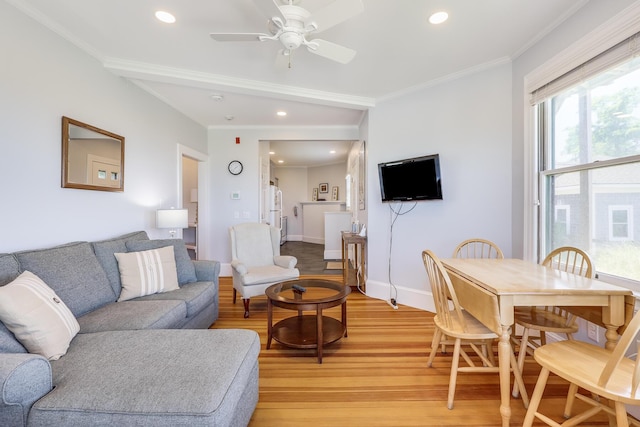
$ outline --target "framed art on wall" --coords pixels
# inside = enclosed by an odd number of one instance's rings
[[[328,193],[328,183],[320,183],[319,186],[319,193]]]
[[[333,188],[332,186],[332,201],[337,201],[338,199],[338,194],[339,188],[338,186],[334,186]]]
[[[313,188],[312,193],[312,201],[317,201],[318,199],[318,188]]]

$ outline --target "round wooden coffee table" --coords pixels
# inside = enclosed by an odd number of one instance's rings
[[[278,283],[267,288],[265,292],[268,298],[268,339],[266,348],[270,349],[272,338],[287,347],[304,349],[317,348],[317,363],[322,363],[323,346],[347,336],[347,310],[346,306],[347,298],[351,291],[350,287],[338,282],[316,279],[303,279]],[[273,325],[273,306],[297,311],[299,315],[284,319]],[[331,317],[323,316],[323,310],[334,307],[342,304],[342,312],[341,321]],[[303,311],[315,311],[315,315],[304,315]]]

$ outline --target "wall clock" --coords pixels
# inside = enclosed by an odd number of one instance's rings
[[[243,166],[241,162],[237,160],[233,160],[228,164],[228,168],[229,172],[233,175],[239,175],[243,170]]]

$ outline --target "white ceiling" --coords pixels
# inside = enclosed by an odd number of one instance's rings
[[[205,127],[230,126],[357,126],[364,111],[380,101],[448,78],[512,60],[585,4],[587,0],[363,0],[364,12],[321,33],[317,37],[357,50],[356,58],[344,65],[310,53],[303,47],[293,52],[291,69],[276,63],[277,52],[283,47],[276,41],[254,42],[217,42],[209,37],[210,32],[266,32],[266,18],[254,2],[271,0],[5,0],[95,57],[111,72],[129,79]],[[300,0],[299,5],[312,13],[330,4],[334,0]],[[449,20],[437,27],[428,23],[429,14],[441,10],[449,12]],[[161,9],[171,12],[177,19],[175,24],[164,24],[155,19],[154,12]],[[275,116],[277,109],[289,112],[285,118]],[[223,95],[223,101],[212,100],[211,94]]]

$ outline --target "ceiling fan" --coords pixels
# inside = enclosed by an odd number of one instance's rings
[[[290,58],[292,52],[301,46],[306,46],[308,51],[315,54],[343,64],[350,62],[356,54],[355,50],[321,39],[306,40],[311,33],[318,33],[343,22],[363,11],[364,7],[361,0],[336,0],[325,7],[313,13],[297,5],[301,0],[253,0],[254,4],[269,18],[267,25],[269,33],[209,33],[214,40],[223,42],[230,41],[264,41],[271,40],[280,42],[284,48],[278,54]]]

